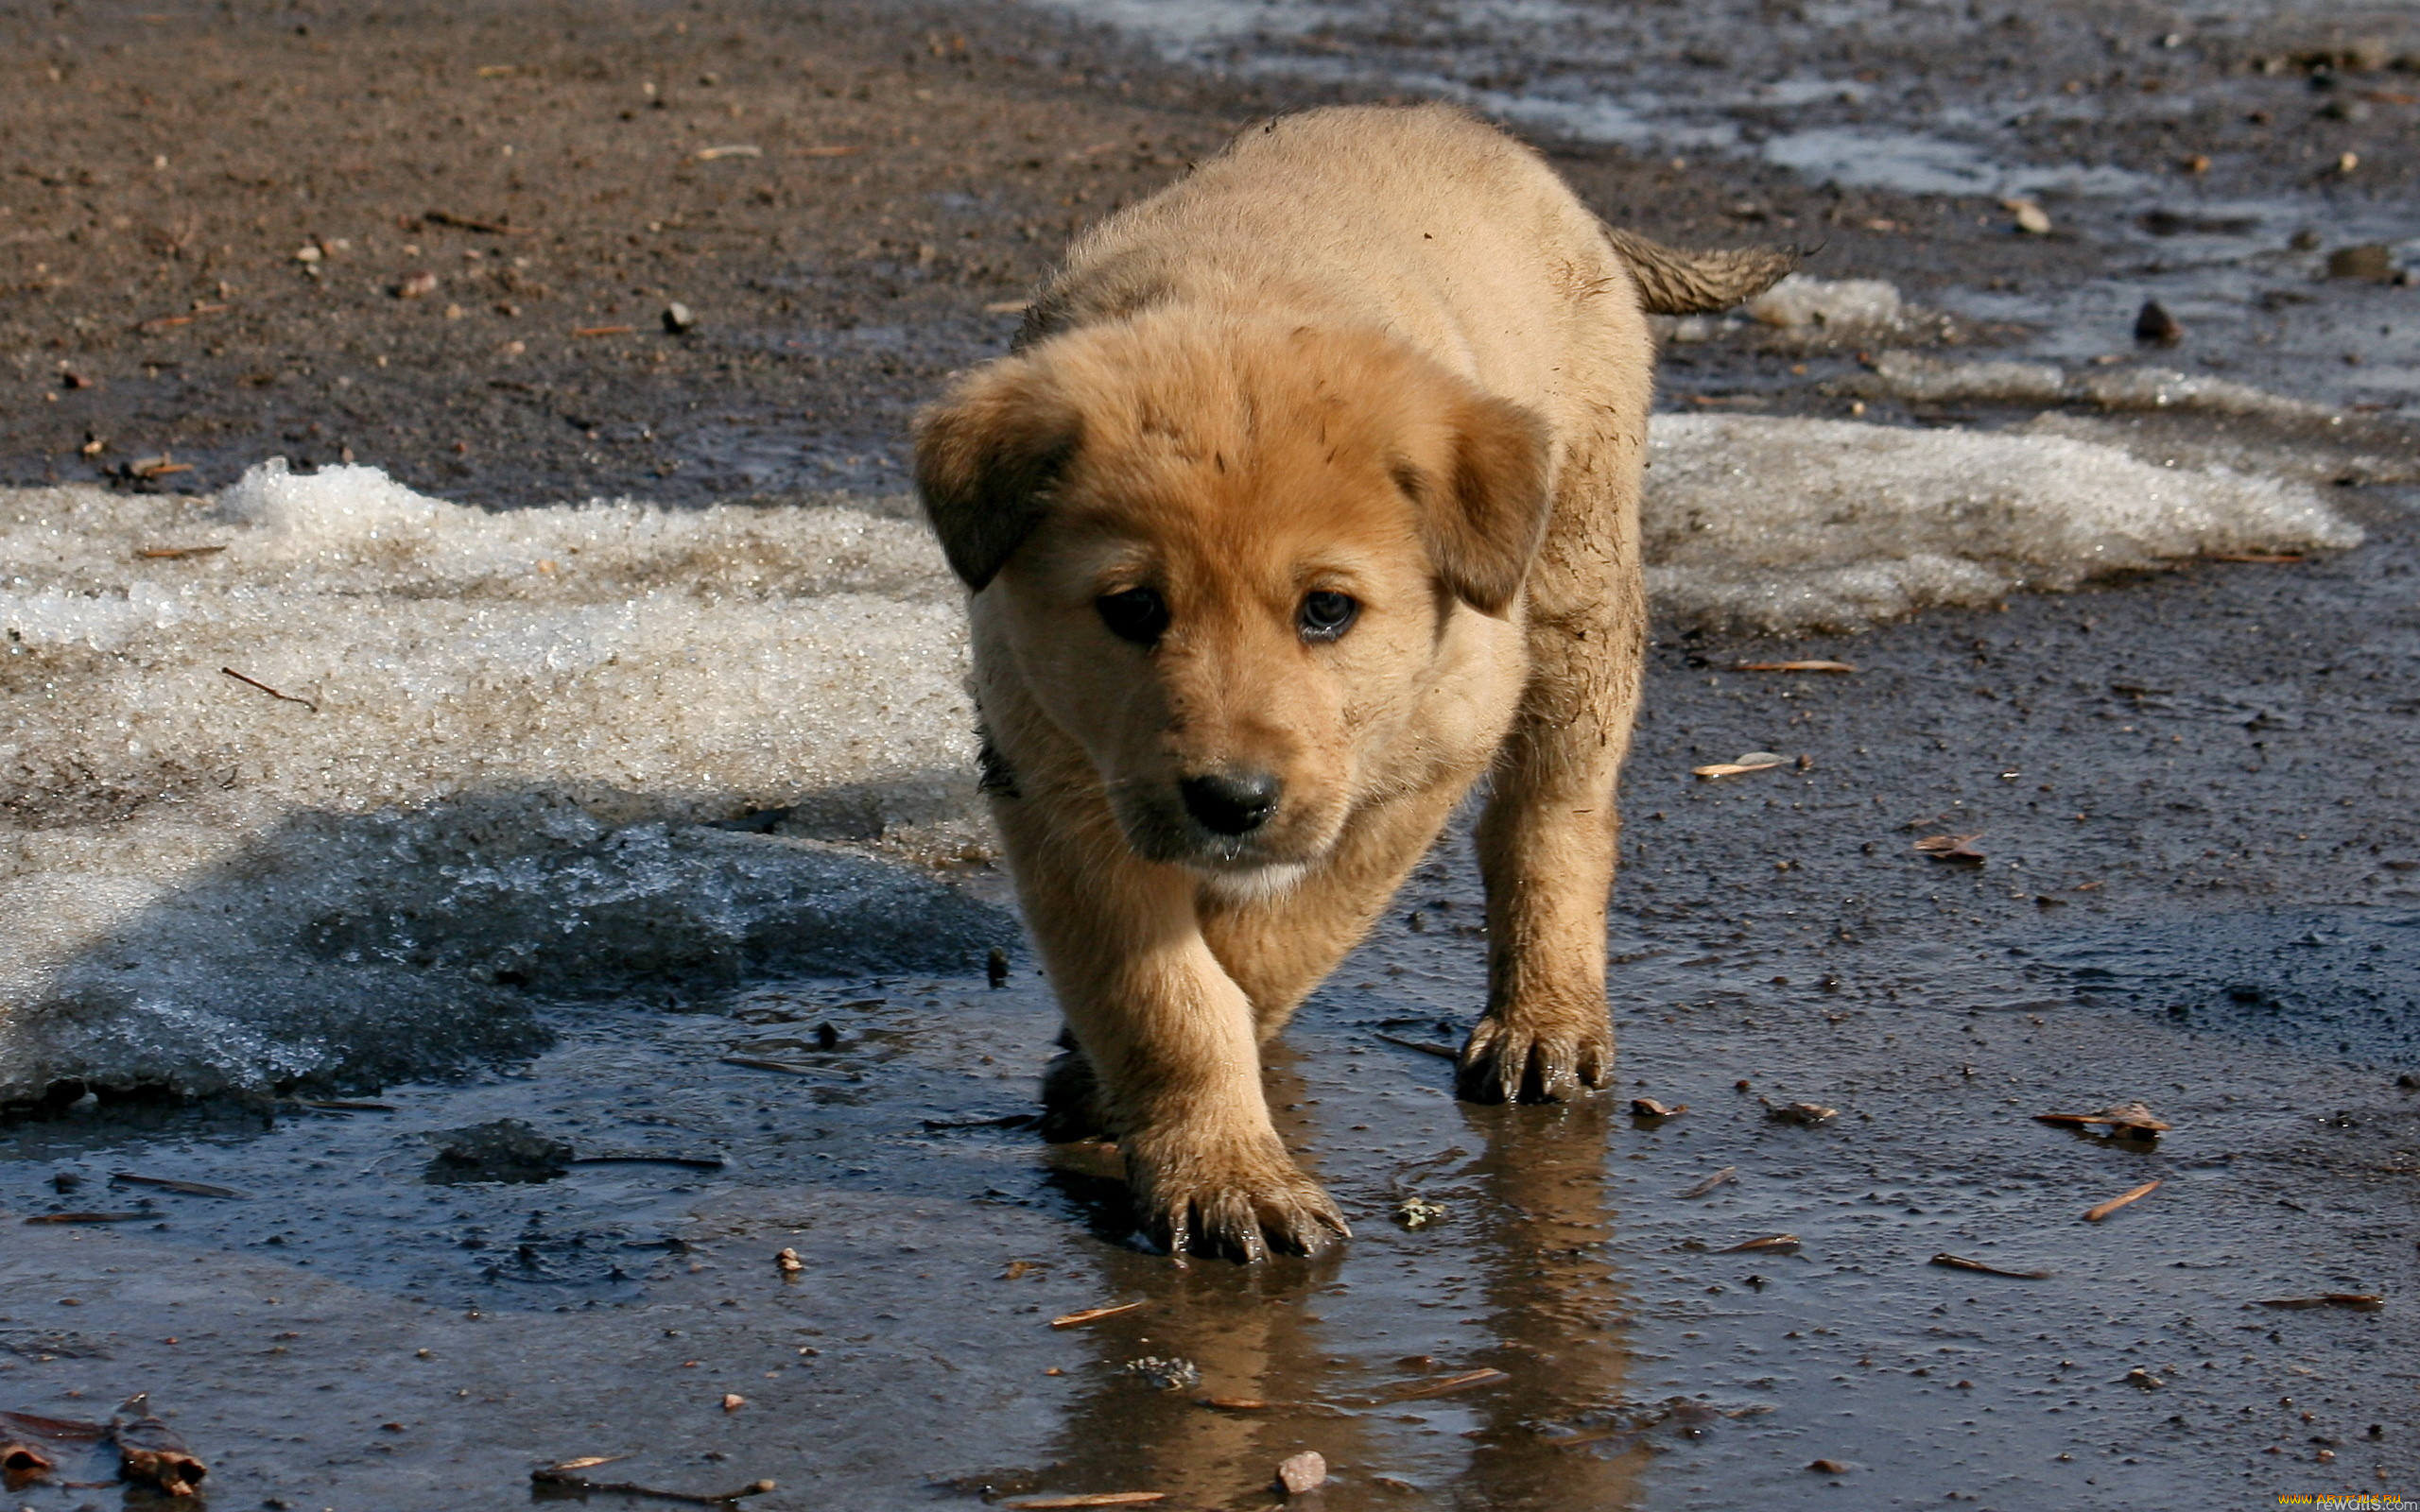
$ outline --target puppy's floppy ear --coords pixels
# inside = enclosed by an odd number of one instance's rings
[[[1046,507],[1048,490],[1072,458],[1081,438],[1081,416],[1057,390],[1046,373],[1029,359],[1011,357],[989,365],[960,380],[950,393],[919,416],[915,427],[915,476],[926,515],[952,568],[973,592],[983,589],[1040,522]]]
[[[1443,454],[1425,462],[1397,461],[1394,479],[1418,507],[1421,536],[1444,587],[1481,613],[1500,617],[1519,592],[1545,535],[1549,513],[1547,429],[1540,419],[1522,406],[1461,384],[1443,417]]]

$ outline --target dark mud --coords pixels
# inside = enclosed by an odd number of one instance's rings
[[[776,1480],[752,1507],[952,1505],[1021,1493],[1160,1490],[1168,1508],[1262,1507],[1278,1460],[1314,1447],[1335,1467],[1328,1508],[2271,1504],[2278,1492],[2403,1492],[2420,1476],[2420,1100],[2413,936],[2420,931],[2420,499],[2367,486],[2338,490],[2372,543],[2330,561],[2226,565],[1824,641],[1668,640],[1624,787],[1629,846],[1613,937],[1624,1095],[1569,1110],[1457,1106],[1446,1061],[1394,1041],[1454,1042],[1482,992],[1476,874],[1458,831],[1303,1017],[1270,1078],[1288,1139],[1340,1196],[1357,1237],[1324,1263],[1177,1268],[1130,1247],[1111,1151],[1042,1145],[1017,1126],[1056,1022],[1033,971],[786,979],[573,1006],[537,1003],[554,1048],[458,1081],[384,1088],[379,1110],[111,1101],[20,1119],[0,1133],[0,1405],[90,1417],[144,1389],[211,1464],[214,1504],[398,1510],[520,1504],[537,1465],[623,1452],[613,1478],[697,1494]],[[364,9],[16,11],[0,331],[22,397],[0,416],[0,482],[75,476],[168,450],[214,488],[266,453],[375,461],[421,487],[493,503],[619,491],[678,500],[891,484],[902,419],[947,369],[999,348],[1014,301],[1072,223],[1159,181],[1243,116],[1315,90],[1186,74],[1028,11],[523,7]],[[1962,339],[2076,355],[2126,351],[2142,231],[2028,239],[1988,199],[1821,186],[1768,164],[1572,146],[1557,160],[1602,208],[1672,237],[1827,236],[1826,273],[1887,276],[1964,318]],[[2409,290],[2325,280],[2281,217],[2199,279],[2179,364],[2213,358],[2288,391],[2395,407],[2394,389],[2344,389],[2347,345],[2394,369]],[[1833,413],[1854,352],[1791,352],[1742,332],[1678,351],[1669,394]],[[545,1157],[456,1177],[431,1139],[510,1118]],[[2033,1123],[2139,1097],[2176,1128],[2149,1149]],[[2346,449],[2315,438],[2223,436],[2185,419],[2183,443],[2290,445],[2324,477]],[[2296,193],[2300,146],[2230,161],[2253,193]],[[2043,289],[2090,289],[2109,322],[2046,322],[2055,301],[1987,305]],[[1711,783],[1687,769],[1758,748],[1808,764]],[[2211,88],[2310,92],[2308,76],[2210,67]],[[1853,662],[1847,678],[1737,673],[1780,654]],[[1926,834],[1976,834],[1980,865],[1935,862],[1911,848]],[[2261,1307],[2326,1292],[2383,1294],[2380,1311]],[[120,1172],[232,1187],[237,1199],[110,1184]],[[527,239],[431,224],[429,209],[540,231]],[[1837,1107],[1820,1128],[1772,1120],[1766,1100]],[[68,1210],[143,1212],[107,1227],[21,1224]],[[2155,1177],[2161,1188],[2099,1225],[2082,1211]],[[2016,1280],[1927,1264],[1940,1252],[2048,1278]],[[1630,1093],[1689,1107],[1662,1123],[1623,1112]],[[651,324],[671,299],[702,318],[685,337]],[[443,276],[422,301],[382,292],[424,266]],[[1053,1317],[1136,1300],[1140,1309],[1059,1331]],[[44,1512],[95,1492],[10,1487]],[[302,237],[351,241],[304,272]],[[1907,421],[2024,418],[1881,409]],[[229,308],[137,331],[199,301]]]

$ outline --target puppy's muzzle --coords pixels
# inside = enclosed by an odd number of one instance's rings
[[[1284,785],[1274,774],[1256,771],[1209,773],[1184,778],[1178,786],[1186,813],[1200,827],[1220,837],[1238,838],[1260,829],[1277,812]]]

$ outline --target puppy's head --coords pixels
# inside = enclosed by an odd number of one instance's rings
[[[1434,679],[1453,614],[1508,615],[1545,532],[1549,453],[1541,422],[1377,333],[1174,312],[1069,333],[971,374],[920,419],[916,439],[918,489],[951,565],[972,591],[991,596],[1024,680],[1046,714],[1086,750],[1132,850],[1244,889],[1281,883],[1327,853],[1356,805],[1406,780],[1402,756],[1383,757]]]

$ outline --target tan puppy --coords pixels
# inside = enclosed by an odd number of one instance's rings
[[[1530,149],[1456,110],[1330,108],[1267,123],[1176,184],[1086,233],[1031,307],[1015,354],[965,376],[918,424],[917,478],[934,529],[969,590],[988,782],[1022,901],[1073,1040],[1046,1087],[1053,1131],[1115,1136],[1144,1225],[1173,1251],[1314,1251],[1347,1226],[1274,1135],[1261,1091],[1258,1047],[1360,937],[1478,777],[1495,779],[1479,836],[1488,897],[1490,1000],[1460,1060],[1464,1097],[1563,1099],[1608,1082],[1614,1052],[1605,991],[1605,915],[1618,841],[1614,790],[1637,699],[1646,621],[1636,511],[1652,365],[1642,312],[1716,309],[1764,288],[1790,266],[1789,253],[1678,254],[1605,228]]]

